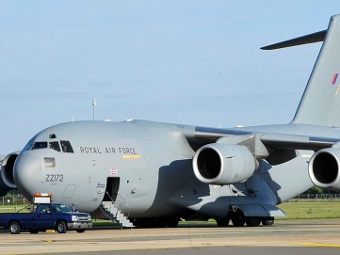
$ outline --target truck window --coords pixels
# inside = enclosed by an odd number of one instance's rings
[[[41,204],[39,209],[39,213],[42,214],[46,213],[50,213],[50,210],[48,205],[42,204]]]
[[[62,204],[53,204],[52,207],[55,212],[71,212],[71,211],[66,205]]]

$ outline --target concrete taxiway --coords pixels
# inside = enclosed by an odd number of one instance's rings
[[[104,228],[94,228],[81,234],[71,231],[64,234],[59,234],[55,232],[41,232],[37,234],[31,234],[25,231],[17,235],[13,235],[4,230],[0,230],[0,254],[51,254],[55,253],[90,254],[111,254],[115,250],[114,254],[174,254],[193,254],[197,255],[210,253],[219,254],[268,254],[306,254],[310,255],[319,254],[340,254],[340,220],[308,220],[290,221],[283,220],[275,222],[273,226],[245,227],[234,227],[220,228],[210,223],[181,225],[176,228],[134,229]]]

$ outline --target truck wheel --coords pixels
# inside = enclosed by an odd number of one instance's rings
[[[10,223],[9,228],[11,234],[19,234],[21,230],[21,228],[18,222],[14,221]]]
[[[262,220],[262,224],[268,226],[270,226],[274,224],[274,217],[271,217],[267,218],[263,218]]]
[[[67,231],[67,229],[66,225],[64,221],[58,221],[56,225],[56,229],[58,232],[59,233],[66,233]]]
[[[261,221],[260,218],[256,217],[248,217],[247,216],[246,221],[247,226],[251,226],[252,227],[257,226],[259,225]]]

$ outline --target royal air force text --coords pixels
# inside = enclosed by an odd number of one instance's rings
[[[117,147],[119,148],[111,147],[100,148],[98,147],[79,147],[80,149],[80,153],[87,154],[103,154],[101,153],[110,154],[124,154],[133,155],[137,155],[137,153],[134,147]]]

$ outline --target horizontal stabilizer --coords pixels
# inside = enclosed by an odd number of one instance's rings
[[[318,42],[323,41],[325,37],[327,30],[323,30],[318,32],[300,37],[288,40],[270,45],[260,48],[263,50],[272,50],[289,47],[306,44]]]

